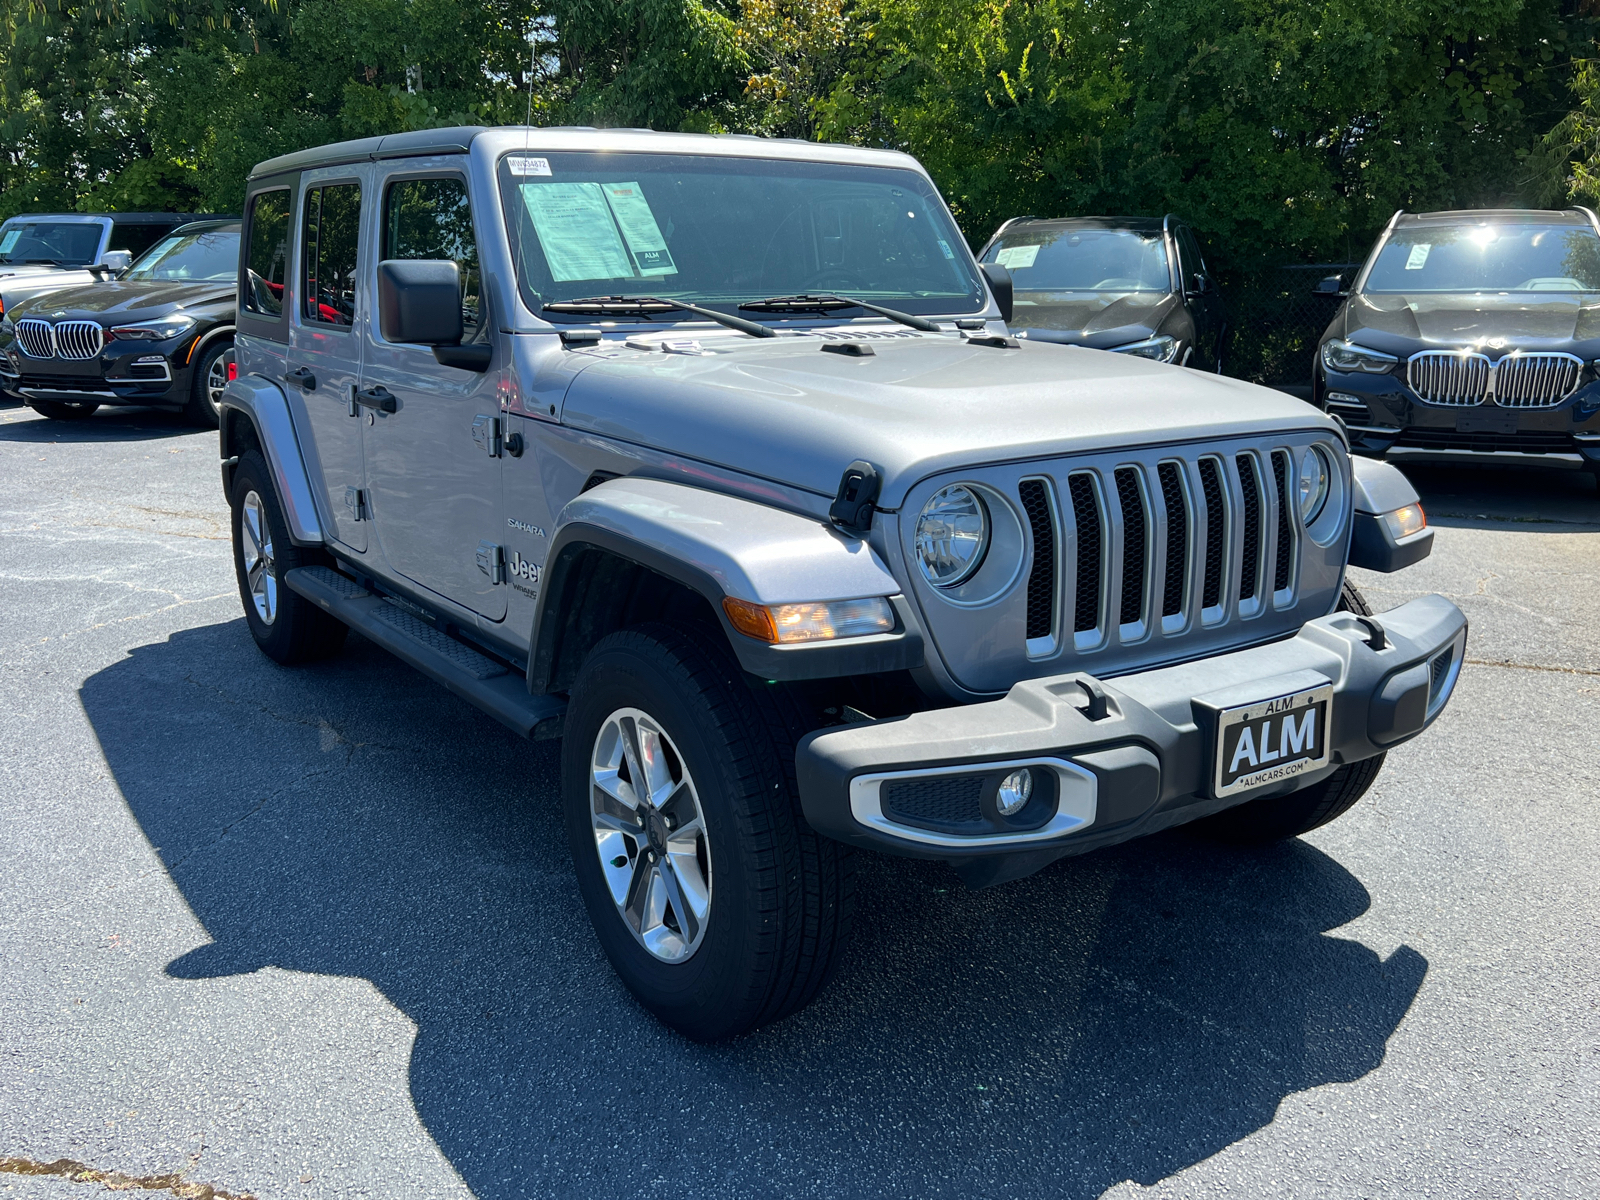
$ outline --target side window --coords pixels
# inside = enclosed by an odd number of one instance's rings
[[[382,259],[450,259],[457,263],[462,284],[463,341],[471,342],[479,331],[481,316],[481,276],[466,183],[457,177],[399,180],[390,185],[385,196]]]
[[[304,211],[302,317],[305,321],[341,327],[350,327],[354,322],[359,223],[361,200],[359,183],[340,183],[307,190]]]
[[[246,284],[242,297],[243,307],[248,311],[275,318],[282,315],[287,271],[289,221],[289,193],[286,189],[258,193],[250,203]]]

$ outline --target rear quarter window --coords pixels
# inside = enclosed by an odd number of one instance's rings
[[[247,229],[247,252],[244,283],[241,294],[241,306],[246,311],[272,318],[283,316],[289,257],[290,193],[288,189],[259,192],[250,202]]]

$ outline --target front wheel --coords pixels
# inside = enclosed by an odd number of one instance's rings
[[[234,348],[231,340],[222,340],[206,348],[195,363],[190,386],[191,394],[183,410],[186,421],[201,428],[216,429],[220,423],[220,398],[229,380],[229,370],[234,360]]]
[[[595,932],[615,971],[642,1004],[671,1028],[701,1042],[727,1038],[787,1015],[810,1002],[833,973],[847,935],[853,904],[854,852],[813,832],[801,815],[794,775],[794,746],[803,727],[798,710],[776,689],[754,689],[716,637],[696,629],[651,625],[609,635],[588,656],[571,693],[562,748],[563,799],[568,836],[579,888]]]
[[[1278,841],[1298,836],[1333,821],[1355,805],[1372,786],[1387,757],[1381,753],[1371,758],[1340,766],[1327,779],[1287,795],[1248,801],[1196,823],[1203,831],[1222,840],[1248,844]],[[1336,610],[1369,616],[1374,614],[1355,584],[1345,581]]]
[[[341,649],[349,628],[291,589],[282,580],[289,569],[308,564],[306,552],[292,545],[267,466],[259,454],[253,450],[241,456],[232,484],[232,536],[235,565],[247,624],[258,647],[271,659],[285,665],[328,657]]]

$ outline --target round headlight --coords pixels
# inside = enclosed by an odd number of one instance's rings
[[[937,491],[922,509],[915,531],[915,552],[924,576],[934,585],[943,588],[952,587],[970,578],[981,565],[989,540],[989,520],[984,504],[974,490],[955,484]]]
[[[1331,467],[1324,451],[1319,447],[1310,447],[1304,453],[1299,465],[1298,480],[1298,505],[1303,524],[1310,525],[1320,513],[1327,500],[1330,490]]]

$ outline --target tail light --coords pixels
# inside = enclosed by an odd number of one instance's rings
[[[236,361],[229,361],[227,364],[227,378],[228,382],[234,382],[237,378],[238,370]]]

